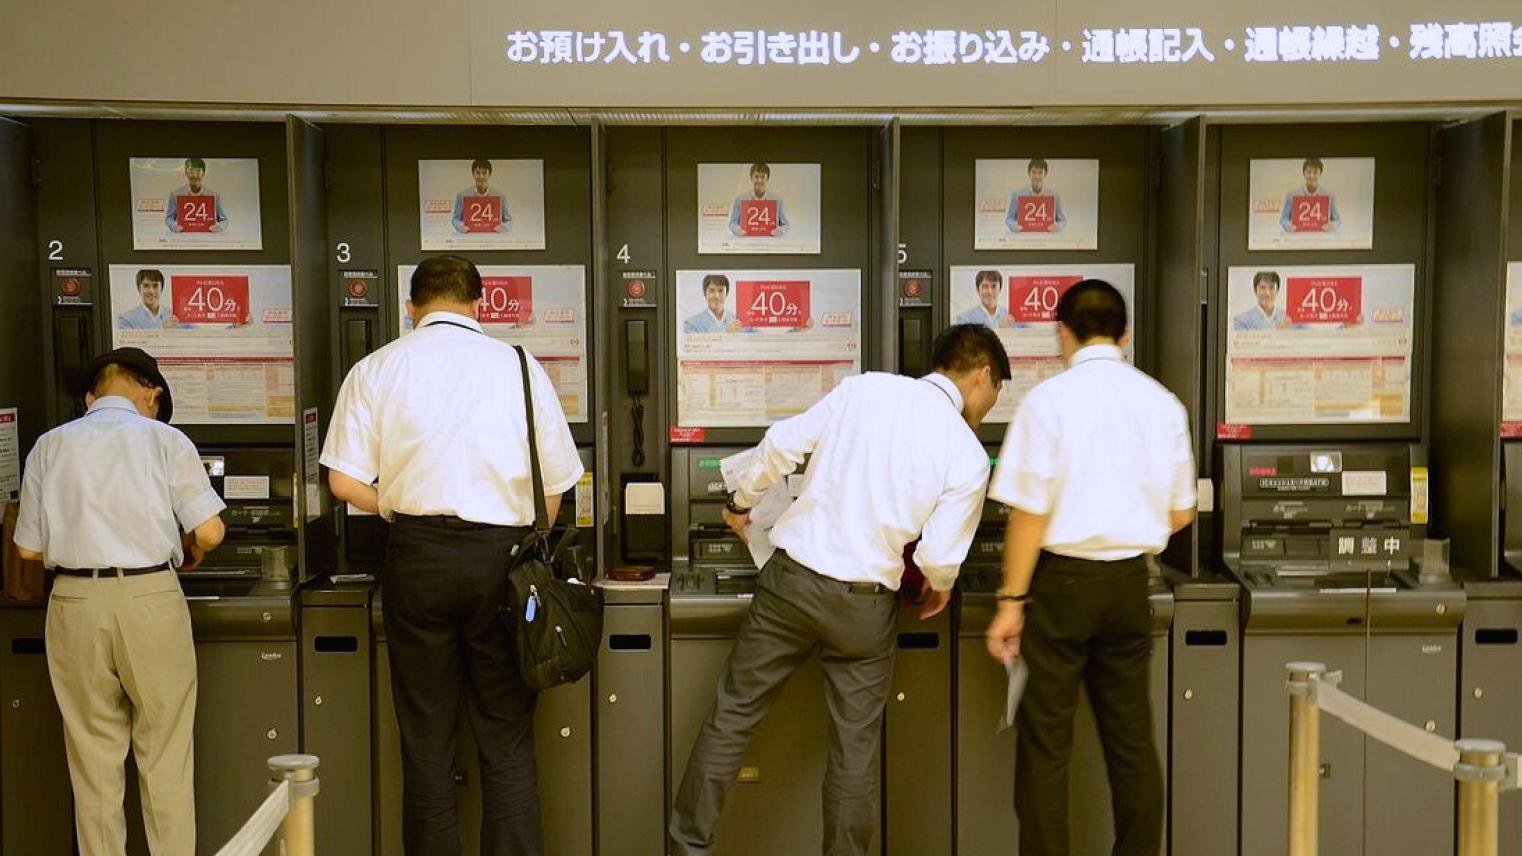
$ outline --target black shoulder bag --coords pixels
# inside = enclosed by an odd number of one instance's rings
[[[534,528],[513,550],[508,569],[508,602],[503,608],[511,622],[516,658],[525,683],[538,692],[578,680],[593,668],[602,640],[602,600],[598,589],[584,582],[573,583],[568,580],[578,572],[567,553],[578,537],[576,527],[567,527],[558,544],[552,544],[537,445],[531,381],[526,354],[520,346],[513,346],[520,356],[535,509]]]

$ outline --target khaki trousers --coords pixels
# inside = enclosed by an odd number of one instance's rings
[[[188,856],[196,852],[192,747],[197,677],[188,606],[174,572],[167,571],[123,578],[106,571],[100,578],[56,577],[46,619],[46,647],[51,681],[62,714],[80,856],[124,856],[126,845],[124,760],[130,745],[139,773],[143,820],[148,843],[153,856]]]

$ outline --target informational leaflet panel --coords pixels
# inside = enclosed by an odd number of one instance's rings
[[[1228,270],[1228,312],[1226,390],[1226,422],[1232,425],[1395,423],[1410,421],[1415,265],[1322,266],[1235,267]]]
[[[262,250],[258,160],[253,158],[216,158],[188,156],[184,157],[132,157],[129,164],[134,250]]]
[[[134,265],[109,266],[114,345],[139,347],[156,357],[174,396],[173,424],[215,425],[290,424],[295,418],[293,368],[291,275],[289,266],[168,265],[151,268]]]
[[[1373,245],[1375,158],[1310,158],[1255,159],[1250,162],[1248,250],[1294,250],[1371,249]]]
[[[480,265],[484,291],[478,317],[485,333],[503,342],[524,347],[543,366],[552,381],[568,421],[582,424],[589,419],[587,344],[589,320],[586,309],[586,269],[580,265],[532,266]],[[398,266],[398,286],[401,327],[404,335],[414,328],[406,309],[414,265]]]
[[[535,159],[476,159],[426,160],[418,161],[420,242],[421,250],[541,250],[545,248],[545,223],[543,161]]]
[[[1084,278],[1105,279],[1123,295],[1127,306],[1128,318],[1135,319],[1135,267],[1131,264],[1093,264],[1089,265],[953,266],[950,273],[952,323],[979,323],[996,330],[1010,360],[1012,380],[1001,389],[1000,397],[985,422],[1010,422],[1022,398],[1040,382],[1064,370],[1056,321],[1056,306],[1063,292]],[[1134,348],[1129,335],[1122,348],[1128,362],[1134,359]]]
[[[0,502],[15,501],[19,497],[21,466],[18,421],[18,409],[14,407],[0,409]]]
[[[1504,343],[1505,366],[1504,370],[1503,425],[1504,432],[1510,437],[1522,437],[1522,263],[1513,262],[1507,265],[1506,320]]]
[[[832,390],[841,380],[860,371],[861,347],[860,270],[706,270],[676,271],[678,424],[684,427],[761,427],[802,412]]]
[[[708,254],[817,254],[821,252],[820,164],[780,164],[754,163],[698,164],[698,253]]]
[[[1011,159],[978,159],[975,166],[975,250],[1021,249],[1057,250],[1062,249],[1092,250],[1098,248],[1099,160],[1090,159],[1061,159],[1034,156]]]

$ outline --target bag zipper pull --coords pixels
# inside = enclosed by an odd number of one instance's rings
[[[529,597],[525,607],[525,620],[530,623],[534,621],[537,615],[539,599],[536,585],[530,584]]]
[[[568,647],[568,643],[565,637],[562,626],[557,624],[555,627],[555,632],[563,647]]]

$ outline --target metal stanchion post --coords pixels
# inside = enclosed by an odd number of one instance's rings
[[[316,776],[319,759],[311,755],[283,755],[270,758],[268,763],[271,773],[272,788],[285,781],[290,781],[291,791],[290,809],[281,825],[279,835],[282,856],[315,856],[315,834],[314,801],[319,789],[319,781]]]
[[[1500,741],[1477,739],[1457,740],[1454,745],[1459,752],[1459,761],[1454,771],[1459,786],[1458,805],[1459,809],[1458,856],[1498,856],[1500,784],[1505,774],[1504,758],[1506,746]]]
[[[1290,701],[1289,814],[1288,819],[1287,856],[1316,856],[1319,837],[1319,708],[1312,694],[1311,682],[1322,677],[1326,670],[1325,664],[1297,662],[1288,664]]]

